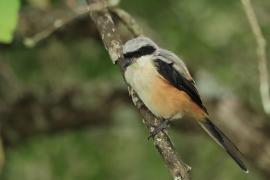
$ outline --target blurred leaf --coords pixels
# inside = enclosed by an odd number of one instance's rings
[[[51,4],[51,0],[27,0],[30,5],[36,8],[43,9],[44,10],[48,8],[48,6],[49,8]]]
[[[12,41],[13,37],[13,33],[15,29],[17,22],[17,14],[19,9],[20,3],[20,1],[18,0],[0,0],[0,42],[6,43],[10,43]]]

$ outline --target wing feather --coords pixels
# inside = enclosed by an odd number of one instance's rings
[[[185,65],[183,61],[182,61],[174,54],[168,51],[164,50],[163,50],[159,52],[158,53],[155,57],[154,63],[157,68],[157,69],[162,76],[167,80],[175,87],[180,90],[181,90],[185,91],[196,104],[200,107],[207,113],[207,110],[203,104],[198,92],[195,86],[195,84]]]

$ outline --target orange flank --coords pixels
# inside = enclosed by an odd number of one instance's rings
[[[152,92],[152,96],[151,98],[153,103],[152,106],[153,110],[158,113],[161,117],[168,118],[176,119],[180,118],[184,116],[191,117],[197,120],[205,119],[203,118],[207,117],[207,115],[189,96],[188,94],[183,91],[180,90],[171,85],[168,81],[161,77],[159,77],[154,81],[154,84],[152,84],[153,91]]]

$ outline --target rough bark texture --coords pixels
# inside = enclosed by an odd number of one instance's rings
[[[111,16],[107,8],[106,0],[88,0],[89,9],[90,11],[90,15],[92,19],[96,25],[100,33],[103,42],[113,62],[118,64],[121,69],[122,73],[123,73],[122,43]],[[172,143],[167,133],[168,132],[159,132],[154,138],[154,142],[156,147],[170,171],[170,172],[174,179],[179,180],[185,180],[189,179],[188,172],[190,168],[177,158],[176,152]],[[156,126],[160,123],[154,116],[143,104],[132,90],[129,91],[131,95],[134,103],[139,110],[144,120],[144,123],[151,132],[155,126]]]

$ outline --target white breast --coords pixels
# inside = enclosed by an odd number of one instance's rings
[[[153,80],[158,74],[150,58],[152,57],[150,56],[144,56],[136,60],[136,62],[127,67],[126,71],[125,72],[125,77],[127,81],[138,94],[151,93],[151,84]]]
[[[128,66],[125,72],[125,76],[126,80],[129,84],[135,91],[146,106],[155,116],[160,117],[167,119],[177,119],[182,117],[184,112],[185,107],[188,101],[186,95],[166,82],[160,75],[156,69],[151,59],[151,55],[147,56],[144,56],[136,60],[132,65]]]
[[[155,105],[153,104],[152,95],[154,90],[153,83],[154,80],[159,74],[155,68],[154,64],[153,63],[150,58],[151,58],[151,55],[148,56],[144,56],[136,60],[136,62],[126,68],[125,75],[126,80],[135,91],[138,95],[140,98],[148,108],[153,113],[157,116],[161,116],[160,115],[155,108]]]

